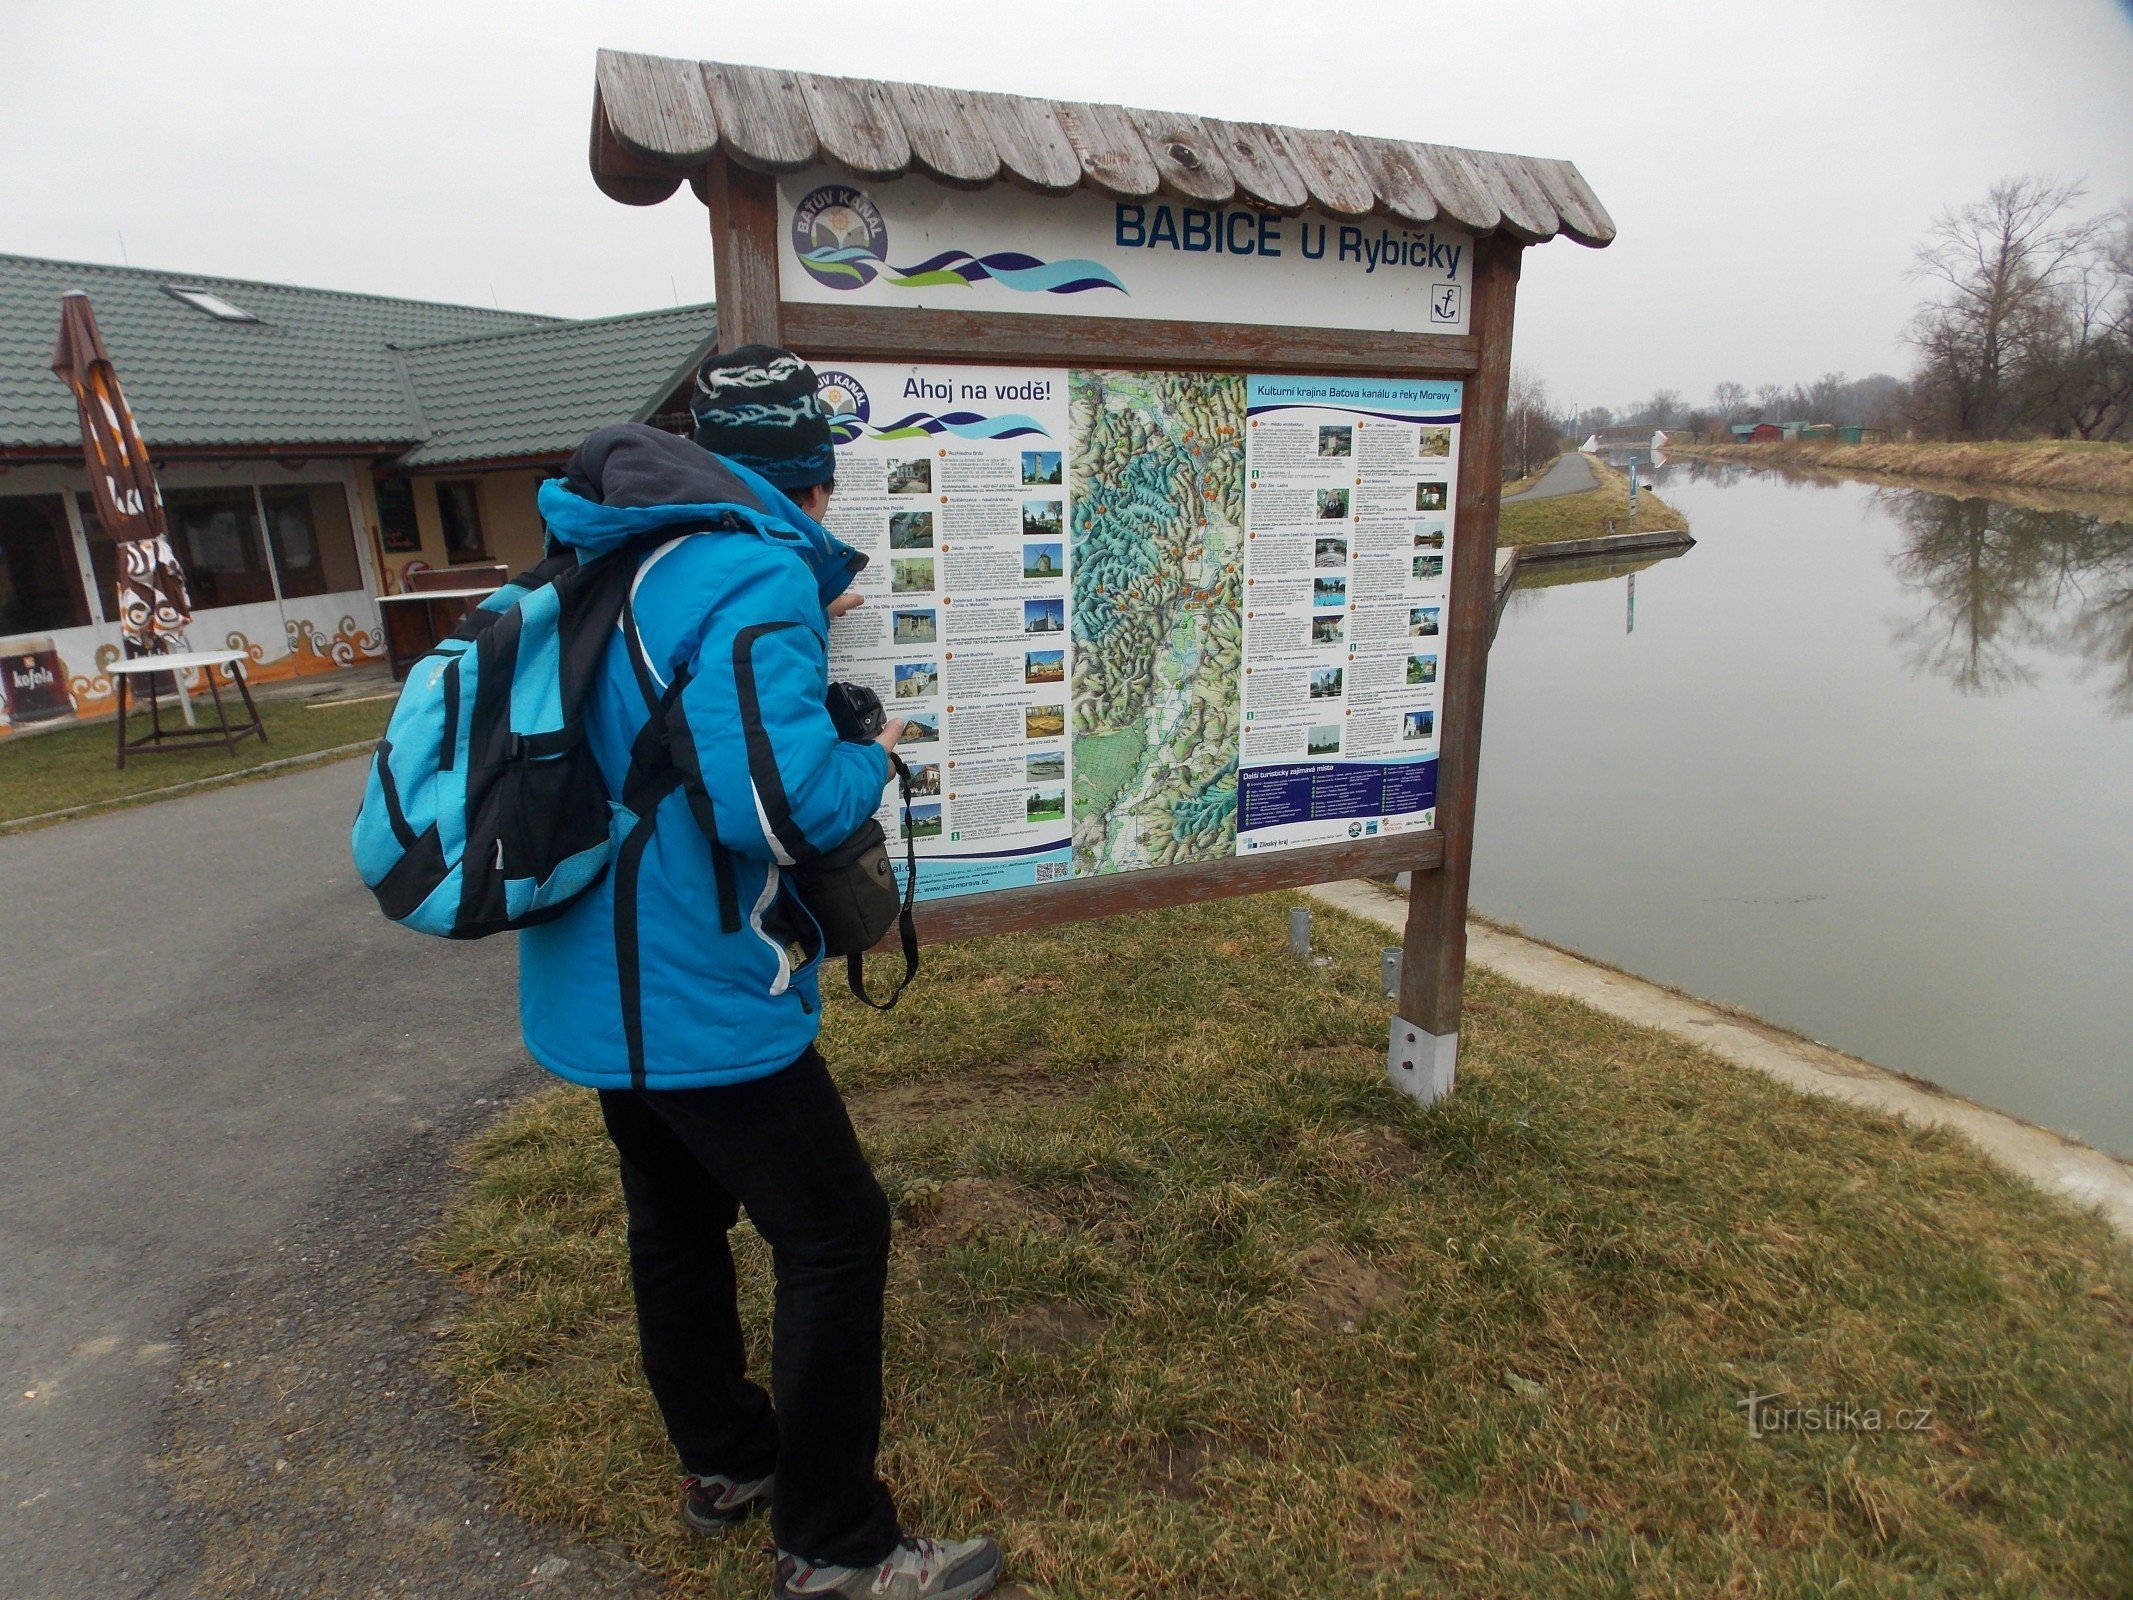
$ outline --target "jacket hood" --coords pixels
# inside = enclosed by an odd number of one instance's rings
[[[536,500],[551,539],[589,556],[605,554],[641,534],[668,527],[681,531],[751,533],[794,553],[808,564],[824,604],[846,589],[867,558],[835,538],[762,476],[680,437],[643,424],[621,424],[596,430],[572,455],[562,477],[544,481]]]

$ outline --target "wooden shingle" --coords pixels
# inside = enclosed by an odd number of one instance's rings
[[[893,82],[884,85],[890,102],[904,125],[914,165],[935,179],[956,187],[980,187],[995,180],[1001,172],[1001,157],[968,94],[939,87]]]
[[[1260,206],[1291,213],[1308,204],[1309,192],[1273,128],[1261,122],[1227,122],[1209,117],[1202,120],[1215,138],[1242,195]]]
[[[1119,199],[1143,199],[1156,194],[1161,178],[1157,165],[1137,127],[1122,107],[1097,103],[1053,102],[1054,110],[1079,160],[1088,184]]]
[[[811,120],[822,157],[868,178],[893,178],[906,172],[913,155],[903,120],[888,99],[887,86],[879,81],[796,74],[802,97]]]
[[[718,119],[721,138],[729,152],[746,166],[769,172],[796,170],[815,164],[820,146],[797,74],[756,67],[703,63],[703,76]]]
[[[1594,248],[1612,242],[1615,225],[1585,180],[1568,161],[1151,110],[603,51],[597,59],[590,164],[603,191],[632,204],[654,204],[686,178],[699,187],[717,151],[756,171],[781,174],[825,162],[863,179],[889,180],[914,170],[955,187],[975,188],[1002,181],[1054,196],[1085,188],[1120,199],[1145,200],[1162,194],[1209,207],[1239,203],[1290,214],[1312,205],[1335,215],[1452,226],[1478,234],[1502,232],[1527,245],[1562,234]]]

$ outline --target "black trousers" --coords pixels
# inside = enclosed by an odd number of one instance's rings
[[[890,1211],[822,1058],[812,1046],[786,1069],[738,1085],[690,1090],[600,1092],[604,1121],[620,1156],[644,1371],[686,1472],[749,1479],[777,1472],[771,1527],[779,1548],[818,1563],[867,1566],[885,1559],[901,1534],[893,1499],[875,1471],[882,1407],[882,1337]],[[748,1377],[728,1235],[742,1206],[772,1250],[776,1281],[771,1396]]]

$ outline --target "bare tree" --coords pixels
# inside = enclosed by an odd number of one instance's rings
[[[1656,391],[1636,412],[1633,420],[1649,423],[1657,429],[1675,425],[1682,420],[1686,409],[1682,395],[1676,390],[1663,388]]]
[[[1834,421],[1839,407],[1853,386],[1845,374],[1832,371],[1796,391],[1801,416],[1813,422]]]
[[[2133,431],[2133,202],[2100,222],[2092,248],[2069,264],[2058,292],[2038,308],[2035,325],[2029,329],[2032,359],[2023,376],[2022,406],[2028,417],[2054,437],[2077,436],[2085,440],[2120,438]]]
[[[1720,424],[1729,427],[1742,418],[1751,398],[1748,390],[1740,384],[1728,381],[1719,383],[1713,390],[1712,402]]]
[[[1563,418],[1553,410],[1546,383],[1528,369],[1514,369],[1507,400],[1504,469],[1507,478],[1523,478],[1561,450],[1565,430]]]
[[[1992,186],[1983,201],[1944,210],[1916,254],[1912,275],[1932,285],[1931,297],[1918,308],[1909,336],[1921,359],[1914,389],[1944,431],[1961,438],[1995,437],[2009,431],[2017,419],[2017,391],[2055,320],[2053,312],[2072,268],[2093,250],[2100,224],[2071,218],[2068,213],[2084,192],[2079,184],[2031,175],[2004,179]]]

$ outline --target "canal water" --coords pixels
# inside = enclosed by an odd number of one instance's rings
[[[1511,597],[1491,656],[1472,903],[1478,911],[1645,977],[1738,1006],[1828,1044],[2122,1154],[2133,1155],[2133,522],[1850,483],[1798,483],[1740,469],[1678,462],[1657,470],[1660,491],[1690,518],[1698,546],[1633,575],[1520,587]]]

